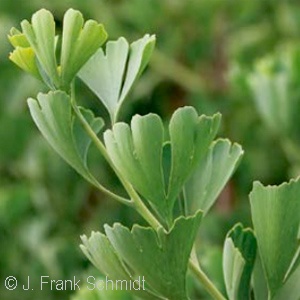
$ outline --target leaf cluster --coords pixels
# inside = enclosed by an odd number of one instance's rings
[[[106,43],[105,50],[101,48],[107,37],[104,27],[91,19],[85,23],[80,12],[70,9],[64,16],[62,38],[56,36],[54,18],[49,11],[41,10],[33,15],[31,23],[25,20],[21,24],[22,31],[13,28],[8,38],[15,48],[9,58],[27,72],[44,82],[51,91],[28,100],[31,116],[44,137],[58,154],[84,178],[98,189],[120,202],[136,210],[150,225],[142,227],[136,224],[130,229],[118,223],[111,226],[105,224],[104,233],[92,233],[90,238],[82,237],[82,250],[94,265],[104,274],[115,280],[127,280],[145,275],[147,286],[146,290],[136,292],[136,296],[147,299],[167,299],[178,300],[189,299],[186,278],[188,268],[192,271],[214,299],[226,299],[202,270],[195,251],[194,244],[201,221],[216,201],[219,194],[235,170],[243,153],[242,147],[224,139],[215,140],[220,122],[220,114],[209,116],[199,115],[193,107],[181,107],[174,112],[166,129],[158,114],[135,115],[129,125],[118,120],[120,110],[124,101],[129,98],[132,87],[149,62],[155,43],[155,36],[146,35],[141,39],[130,44],[123,38]],[[297,284],[299,273],[299,241],[300,209],[299,204],[300,180],[277,187],[264,187],[256,182],[250,196],[253,223],[253,230],[238,224],[226,236],[223,252],[223,267],[226,295],[229,300],[251,299],[252,291],[258,300],[267,295],[268,299],[282,300],[289,290],[290,299],[298,299],[300,290]],[[89,168],[88,161],[89,145],[93,143],[118,177],[126,192],[126,198],[105,187]],[[90,110],[78,106],[75,95],[75,77],[79,77],[95,94],[106,108],[110,116],[112,125],[104,130],[104,121]],[[57,44],[61,39],[61,52],[58,61]]]

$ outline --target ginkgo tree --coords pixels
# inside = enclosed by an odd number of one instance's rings
[[[274,299],[300,299],[299,233],[300,223],[300,180],[294,180],[280,186],[265,187],[256,182],[250,195],[253,229],[238,224],[232,228],[225,238],[223,254],[223,270],[226,294],[222,294],[201,268],[201,257],[197,257],[195,241],[202,220],[208,213],[237,166],[243,154],[241,146],[226,139],[216,138],[221,119],[220,113],[210,116],[199,115],[193,107],[181,107],[174,112],[167,127],[158,114],[134,115],[130,124],[119,121],[119,113],[123,104],[129,97],[132,87],[147,65],[155,46],[155,36],[147,35],[131,44],[123,37],[106,43],[107,35],[103,25],[91,20],[85,22],[81,13],[72,9],[65,13],[61,38],[57,34],[54,19],[49,11],[42,9],[34,14],[30,22],[26,20],[21,23],[21,30],[12,28],[8,38],[15,49],[10,55],[10,59],[21,68],[43,82],[49,89],[49,93],[39,93],[35,99],[27,99],[32,118],[44,137],[57,153],[86,180],[113,199],[137,211],[149,225],[144,227],[136,224],[130,229],[121,224],[105,225],[101,232],[93,232],[90,237],[82,236],[81,248],[90,261],[106,276],[114,280],[128,281],[143,275],[147,286],[144,290],[132,290],[133,296],[144,299],[160,299],[179,300],[190,299],[186,282],[188,268],[212,297],[219,300]],[[88,166],[89,146],[93,143],[119,179],[128,196],[122,196],[104,186]],[[102,103],[110,116],[111,124],[104,124],[104,120],[86,108],[78,106],[75,93],[75,77],[80,78]]]

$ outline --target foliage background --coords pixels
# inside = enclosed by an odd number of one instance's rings
[[[34,285],[38,284],[41,275],[47,275],[55,279],[83,278],[87,275],[97,273],[84,258],[78,247],[80,234],[101,229],[103,223],[118,221],[128,225],[136,221],[141,222],[136,214],[97,192],[64,163],[45,142],[31,120],[25,99],[36,94],[42,88],[40,84],[15,67],[7,58],[11,49],[7,40],[7,34],[11,26],[18,26],[21,20],[30,18],[35,11],[43,7],[52,11],[59,27],[65,10],[71,7],[81,10],[86,18],[92,18],[104,23],[111,40],[123,35],[131,42],[145,33],[155,33],[157,37],[157,46],[149,67],[131,94],[131,98],[121,119],[128,121],[134,113],[156,112],[167,120],[176,107],[193,104],[200,113],[209,114],[220,111],[223,116],[221,135],[241,144],[245,151],[245,156],[238,170],[221,195],[219,201],[211,215],[207,217],[199,235],[201,242],[201,260],[211,277],[223,286],[221,267],[221,248],[226,233],[237,220],[250,226],[248,196],[254,180],[259,180],[266,184],[277,184],[298,173],[278,139],[263,123],[256,109],[253,98],[246,81],[246,74],[251,71],[256,60],[286,45],[297,44],[300,34],[300,6],[298,1],[245,0],[241,1],[155,0],[113,0],[20,1],[0,0],[0,215],[0,299],[68,299],[73,292],[52,292],[48,289],[24,292],[19,289],[8,291],[4,288],[4,279],[11,274],[19,279],[19,284],[25,283],[29,275]],[[92,155],[89,162],[107,185],[119,189],[112,172],[97,155]],[[78,82],[82,103],[94,109],[100,114],[105,114],[104,109],[91,93]],[[206,297],[200,287],[192,287],[195,297]]]

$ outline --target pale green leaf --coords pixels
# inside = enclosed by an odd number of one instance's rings
[[[112,117],[117,109],[122,86],[123,78],[125,72],[127,59],[128,59],[129,47],[128,43],[125,38],[120,38],[116,41],[109,41],[106,45],[106,53],[100,48],[96,53],[84,66],[79,73],[79,76],[104,104]]]
[[[254,266],[252,279],[253,285],[253,291],[255,298],[253,299],[258,300],[264,300],[268,299],[268,290],[267,283],[264,272],[259,253],[257,253],[256,260]]]
[[[95,179],[88,169],[86,159],[87,154],[90,143],[91,142],[78,120],[73,115],[69,96],[65,92],[58,91],[45,94],[39,94],[37,100],[29,98],[28,103],[32,117],[40,131],[49,143],[62,158],[67,162],[79,173],[87,180],[93,184],[95,184]],[[103,126],[103,120],[99,118],[94,118],[92,112],[82,109],[81,110],[83,115],[96,134]]]
[[[84,25],[84,20],[82,14],[78,11],[69,8],[64,17],[63,28],[61,60],[61,77],[63,87],[68,87],[76,74],[84,64],[97,50],[105,41],[107,38],[107,34],[104,29],[103,25],[99,24],[95,21],[89,20]]]
[[[96,95],[103,103],[107,109],[111,117],[112,122],[115,122],[119,109],[123,101],[125,100],[135,81],[139,76],[147,64],[151,56],[155,42],[155,37],[153,36],[145,35],[143,38],[133,43],[129,46],[128,42],[122,37],[115,41],[109,42],[107,43],[105,52],[101,49],[86,63],[79,73],[79,76],[83,81]]]
[[[15,48],[20,47],[25,48],[30,47],[30,44],[27,39],[25,35],[21,32],[15,28],[13,28],[15,27],[11,28],[10,33],[8,36],[8,38],[10,42]]]
[[[130,91],[132,86],[137,78],[139,77],[147,65],[150,59],[155,46],[155,36],[144,35],[144,37],[134,42],[130,46],[130,48],[128,64],[126,72],[125,80],[119,100],[121,104],[125,99]]]
[[[32,48],[29,47],[25,48],[20,47],[16,47],[16,49],[10,54],[9,59],[22,69],[32,75],[38,79],[41,79],[38,68],[36,64],[36,59],[35,54]]]
[[[22,21],[21,26],[23,32],[30,44],[35,53],[37,58],[43,69],[52,88],[59,86],[59,78],[57,68],[56,58],[55,53],[55,24],[53,16],[50,12],[44,9],[41,9],[32,16],[31,24],[26,20]]]
[[[58,38],[55,34],[56,27],[53,15],[45,9],[41,9],[32,16],[31,23],[27,20],[21,21],[22,32],[14,28],[12,28],[8,37],[11,43],[16,49],[12,56],[14,62],[20,66],[20,57],[31,51],[32,53],[30,63],[34,62],[35,72],[33,72],[33,67],[28,68],[28,63],[22,63],[21,67],[26,71],[43,80],[46,85],[52,90],[61,89],[69,92],[72,80],[80,69],[106,40],[107,36],[103,26],[95,21],[89,19],[85,24],[82,15],[79,11],[70,9],[66,12],[64,17],[62,39],[60,63],[56,61],[56,49]],[[14,58],[18,55],[18,59]]]
[[[188,202],[188,206],[191,213],[200,209],[206,214],[217,199],[218,196],[237,167],[243,154],[241,146],[237,144],[233,144],[228,140],[220,139],[214,142],[213,142],[208,152],[203,159],[199,161],[195,171],[185,186],[185,195]]]

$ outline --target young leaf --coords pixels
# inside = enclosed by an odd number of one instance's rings
[[[272,298],[281,287],[288,279],[299,264],[299,238],[300,216],[300,203],[299,199],[300,191],[300,179],[293,180],[280,186],[273,186],[263,187],[259,182],[254,183],[253,189],[250,195],[251,210],[254,227],[256,233],[259,251],[263,267],[264,268],[270,294]]]
[[[112,252],[116,256],[114,261],[118,261],[119,266],[128,266],[135,276],[144,276],[146,282],[152,292],[158,294],[161,299],[167,299],[182,300],[187,299],[186,286],[186,275],[189,258],[195,236],[201,220],[202,213],[198,212],[195,216],[186,218],[182,217],[178,218],[174,223],[173,227],[167,232],[161,227],[157,232],[151,228],[147,228],[134,225],[131,231],[120,224],[115,224],[113,227],[105,226],[106,237],[99,233],[94,234],[90,239],[83,238],[83,249],[93,263],[99,266],[101,271],[106,263],[112,263]]]
[[[21,32],[15,28],[13,26],[13,29],[12,27],[8,36],[8,38],[10,42],[15,48],[20,47],[25,48],[30,47],[30,44],[27,39],[25,35]]]
[[[220,139],[214,142],[213,142],[208,152],[203,159],[199,161],[195,171],[186,184],[185,189],[185,196],[188,201],[189,211],[192,213],[200,209],[206,214],[214,203],[227,182],[235,170],[243,154],[243,151],[240,145],[236,144],[231,144],[229,140]]]
[[[95,184],[95,179],[88,169],[86,159],[87,154],[90,143],[91,142],[78,120],[73,115],[69,96],[66,93],[59,91],[38,95],[37,100],[29,98],[28,103],[32,117],[38,128],[49,143],[60,156],[87,180],[93,184]],[[82,109],[82,113],[96,134],[98,133],[104,124],[102,119],[94,117],[91,111]]]
[[[63,27],[61,62],[61,78],[63,87],[68,87],[70,83],[76,74],[84,64],[97,50],[105,41],[107,38],[107,34],[102,24],[98,24],[96,21],[90,20],[85,23],[81,13],[72,9],[69,9],[64,16]]]
[[[229,300],[245,300],[250,299],[250,281],[256,255],[256,240],[253,233],[250,229],[244,229],[241,224],[237,224],[227,235],[224,246],[223,255],[223,265],[225,284]]]
[[[42,9],[32,15],[32,25],[25,19],[21,24],[22,30],[34,52],[41,66],[47,77],[47,81],[49,81],[52,87],[59,87],[59,79],[55,54],[55,24],[53,16],[50,12],[44,9]]]
[[[14,51],[10,54],[9,59],[26,72],[27,72],[36,78],[41,80],[41,78],[36,62],[36,57],[34,52],[32,48],[31,47],[23,48],[18,46]]]
[[[48,10],[41,9],[32,16],[31,24],[26,20],[21,22],[22,32],[12,27],[9,37],[11,43],[16,49],[10,56],[11,60],[23,69],[38,78],[43,80],[52,90],[61,89],[69,91],[72,80],[80,69],[105,41],[107,36],[103,26],[92,20],[88,20],[85,24],[82,16],[80,12],[69,8],[64,17],[63,26],[62,48],[61,51],[60,66],[56,60],[56,46],[58,38],[55,35],[55,24],[53,16]]]
[[[112,130],[109,130],[104,133],[104,138],[108,153],[114,163],[118,169],[130,182],[133,186],[155,209],[162,216],[171,222],[174,203],[184,184],[198,162],[208,150],[219,125],[220,116],[216,115],[212,117],[203,116],[199,117],[194,109],[190,107],[184,107],[177,110],[171,119],[169,128],[170,132],[171,156],[171,171],[168,179],[169,183],[168,188],[164,182],[163,157],[164,133],[162,121],[157,115],[151,114],[142,117],[137,115],[132,119],[131,128],[126,124],[122,123],[118,123],[114,125]]]
[[[140,75],[148,63],[154,47],[155,41],[155,36],[151,36],[147,34],[141,39],[133,43],[129,46],[128,42],[122,37],[116,41],[108,42],[106,46],[106,51],[99,49],[95,55],[86,63],[79,73],[79,76],[83,81],[96,95],[103,103],[107,109],[111,117],[112,122],[115,122],[120,106],[126,98],[131,88],[135,81]]]

